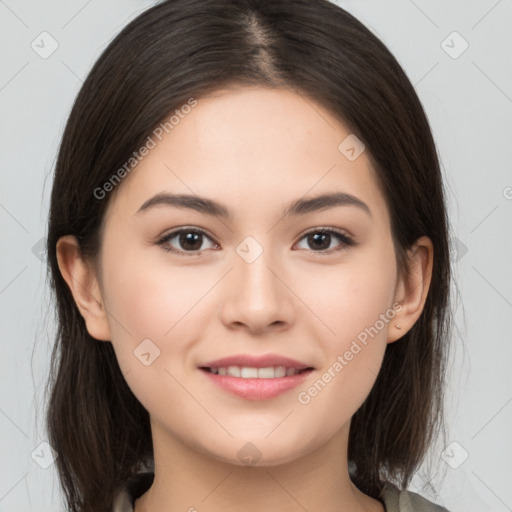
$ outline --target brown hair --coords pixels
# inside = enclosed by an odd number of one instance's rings
[[[57,265],[56,244],[61,235],[76,235],[84,257],[95,259],[101,242],[101,226],[110,196],[100,200],[94,192],[114,175],[170,112],[194,98],[230,85],[245,84],[291,89],[318,102],[344,123],[365,145],[387,202],[399,271],[407,272],[406,250],[422,235],[428,236],[435,246],[432,280],[423,312],[414,326],[398,341],[387,346],[381,370],[372,391],[352,419],[348,451],[351,478],[358,488],[376,499],[387,481],[405,489],[443,424],[443,394],[451,319],[449,300],[451,272],[448,241],[448,225],[440,166],[426,115],[410,81],[384,44],[348,12],[325,0],[167,0],[143,12],[119,33],[93,66],[76,99],[63,135],[55,170],[48,230],[48,271],[57,306],[57,337],[52,355],[47,422],[50,443],[58,454],[56,465],[70,512],[99,512],[111,509],[113,496],[142,463],[152,460],[152,444],[148,413],[131,392],[119,368],[112,345],[92,339]]]

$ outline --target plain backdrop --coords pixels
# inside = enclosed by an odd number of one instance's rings
[[[339,2],[381,38],[405,69],[427,112],[438,147],[444,175],[452,227],[451,241],[455,273],[454,306],[456,319],[447,403],[449,437],[447,445],[434,446],[431,453],[432,473],[419,472],[410,488],[456,512],[503,512],[512,510],[512,373],[510,369],[512,361],[512,169],[512,0],[356,0]],[[53,168],[60,137],[75,96],[98,54],[128,21],[155,3],[148,0],[67,0],[0,0],[0,171],[1,175],[0,220],[1,237],[0,288],[1,342],[0,377],[0,512],[65,511],[43,424],[45,384],[54,329],[45,276],[44,241]]]

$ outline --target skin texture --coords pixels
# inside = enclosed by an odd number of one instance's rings
[[[182,510],[214,511],[384,511],[383,504],[359,491],[348,478],[347,451],[350,420],[370,392],[379,371],[387,344],[397,341],[415,324],[425,304],[432,269],[433,247],[428,237],[421,237],[410,251],[411,275],[407,280],[397,274],[388,210],[365,150],[355,161],[349,161],[337,148],[351,131],[312,100],[287,90],[248,87],[227,89],[198,100],[197,106],[178,123],[119,185],[108,206],[99,258],[95,263],[82,260],[74,236],[62,237],[58,243],[59,265],[93,338],[112,343],[127,383],[150,414],[155,456],[155,484],[136,502],[136,512]],[[275,353],[294,358],[315,368],[304,384],[269,400],[246,400],[214,386],[198,367],[209,360],[240,353],[255,355]],[[306,405],[298,402],[298,393],[307,389],[345,353],[363,330],[375,325],[380,315],[391,310],[397,301],[402,308]],[[161,192],[195,194],[220,201],[231,211],[232,219],[222,219],[194,211],[162,205],[137,213],[144,201]],[[281,215],[290,201],[335,191],[353,194],[370,206],[371,216],[355,206],[338,206],[294,217]],[[201,228],[209,233],[193,256],[165,250],[157,242],[162,236],[182,227]],[[351,237],[357,245],[347,246],[333,234],[322,252],[304,236],[313,229],[331,227]],[[253,237],[264,252],[250,264],[235,251],[247,236]],[[161,353],[148,367],[133,354],[143,339],[150,339]],[[261,457],[254,466],[245,465],[238,452],[251,442]],[[176,236],[165,245],[186,252]]]

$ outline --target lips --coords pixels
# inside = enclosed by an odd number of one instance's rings
[[[301,384],[315,368],[299,361],[286,357],[274,354],[269,354],[261,356],[251,356],[243,353],[242,355],[231,356],[211,361],[199,366],[200,370],[217,386],[228,392],[249,400],[262,400],[272,398]]]

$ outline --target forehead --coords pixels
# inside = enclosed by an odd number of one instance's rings
[[[366,150],[354,159],[354,152],[346,154],[346,148],[352,146],[358,153],[362,148],[344,124],[312,99],[289,90],[252,87],[237,87],[217,91],[205,97],[198,98],[194,107],[184,110],[173,116],[173,122],[160,127],[159,131],[150,135],[153,146],[123,181],[116,192],[111,210],[121,208],[126,212],[134,213],[149,196],[163,191],[196,194],[220,200],[236,208],[261,212],[275,205],[281,207],[292,199],[329,192],[342,191],[359,197],[381,216],[387,209]]]

